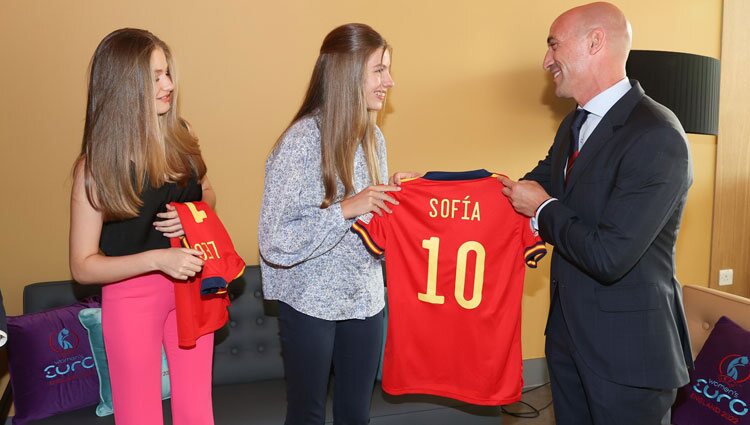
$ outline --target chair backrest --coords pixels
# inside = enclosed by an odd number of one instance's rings
[[[248,266],[241,277],[230,283],[228,290],[232,304],[229,309],[230,319],[226,326],[216,332],[213,373],[213,384],[218,385],[256,381],[283,377],[283,370],[277,320],[278,310],[276,302],[263,301],[260,270],[259,266]],[[27,285],[24,289],[23,304],[24,313],[33,313],[71,304],[80,299],[101,294],[101,285],[82,285],[69,281],[44,282]]]
[[[80,285],[71,280],[63,280],[65,281],[43,282],[30,284],[24,287],[23,296],[23,310],[24,314],[35,313],[72,304],[79,300],[92,296],[101,295],[101,285]]]
[[[278,304],[274,301],[264,301],[262,292],[260,266],[248,266],[242,276],[229,284],[229,293],[231,304],[229,311],[229,321],[225,327],[215,333],[215,341],[213,381],[216,385],[249,382],[284,377],[278,326]]]
[[[725,316],[745,329],[750,331],[750,299],[736,295],[709,288],[691,285],[684,285],[683,290],[683,298],[688,328],[690,333],[693,356],[697,355],[714,327],[715,323],[723,316]]]

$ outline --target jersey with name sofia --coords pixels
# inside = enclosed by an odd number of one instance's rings
[[[353,227],[371,252],[386,257],[389,314],[382,383],[385,392],[396,395],[411,393],[431,394],[483,405],[503,405],[519,400],[522,388],[521,323],[521,304],[525,266],[534,267],[546,253],[545,245],[532,230],[528,218],[516,213],[505,196],[496,175],[483,170],[466,172],[429,172],[422,177],[402,182],[401,191],[389,193],[400,202],[390,214],[358,220]]]

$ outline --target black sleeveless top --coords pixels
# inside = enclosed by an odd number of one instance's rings
[[[141,194],[143,204],[137,217],[125,220],[104,222],[101,233],[99,247],[106,256],[120,256],[133,254],[153,249],[170,248],[170,239],[154,228],[153,224],[158,218],[155,214],[166,211],[166,204],[170,202],[181,202],[200,201],[202,197],[202,188],[195,177],[191,177],[187,184],[183,187],[176,183],[167,183],[156,189],[152,189],[147,183]]]

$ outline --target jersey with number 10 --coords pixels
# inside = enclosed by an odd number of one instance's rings
[[[392,213],[357,221],[353,227],[370,251],[386,258],[389,314],[382,381],[383,389],[390,394],[423,393],[447,397],[482,405],[504,405],[520,400],[522,386],[521,326],[521,304],[525,266],[533,267],[547,253],[543,243],[532,231],[528,218],[516,213],[501,191],[502,186],[494,175],[484,170],[458,173],[431,172],[420,178],[402,182],[401,192],[390,192],[399,202]]]

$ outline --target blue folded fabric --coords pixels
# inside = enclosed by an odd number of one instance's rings
[[[101,308],[85,308],[80,311],[78,315],[79,320],[84,327],[88,332],[88,337],[99,380],[99,392],[100,400],[96,408],[96,414],[101,417],[113,414],[113,409],[109,369],[105,349],[102,331],[101,318]],[[168,364],[164,350],[162,348],[162,399],[170,398],[171,390],[169,376]]]

